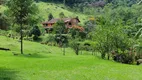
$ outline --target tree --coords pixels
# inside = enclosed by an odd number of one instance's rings
[[[124,22],[126,21],[124,20],[127,16],[128,15],[121,16],[117,10],[116,12],[118,13],[116,14],[115,15],[113,11],[112,13],[111,7],[107,6],[104,9],[104,13],[101,14],[103,15],[98,16],[96,20],[96,27],[94,31],[93,30],[91,34],[89,34],[93,36],[93,40],[97,43],[96,47],[96,51],[97,50],[101,53],[101,57],[104,58],[105,58],[106,53],[109,60],[111,51],[118,51],[118,53],[124,53],[125,55],[125,50],[126,50],[131,47],[132,47],[134,43],[132,38],[129,38],[125,30],[126,30],[124,25],[127,25]],[[111,16],[114,15],[113,17]]]
[[[56,37],[55,37],[57,42],[61,47],[62,45],[62,43],[64,39],[62,36],[62,34],[66,33],[66,28],[65,24],[63,20],[59,20],[58,22],[57,20],[57,23],[53,25],[53,31],[56,35]]]
[[[60,35],[65,33],[66,26],[65,25],[65,24],[63,20],[58,20],[60,21],[56,21],[58,22],[54,25],[53,26],[54,33],[59,34]]]
[[[53,13],[49,13],[48,17],[48,21],[49,21],[54,18],[52,14]]]
[[[4,4],[8,1],[6,0],[0,0],[0,5],[3,4]]]
[[[58,45],[59,43],[59,46],[64,48],[63,51],[63,55],[65,55],[65,49],[68,42],[68,36],[65,34],[67,29],[66,28],[65,24],[63,20],[60,20],[58,21],[57,22],[53,27],[53,30],[56,35],[55,37],[55,41],[56,41]]]
[[[30,32],[30,36],[34,35],[33,40],[38,40],[38,36],[42,35],[41,34],[40,30],[39,30],[38,26],[34,26],[32,30]]]
[[[22,32],[23,28],[23,25],[27,23],[28,20],[28,16],[32,14],[33,14],[37,13],[35,12],[37,9],[35,5],[34,6],[34,1],[32,0],[9,0],[7,5],[9,9],[10,13],[11,11],[11,17],[12,15],[18,25],[20,25],[20,31],[21,39],[20,37],[21,41],[21,54],[23,54],[23,30]]]
[[[8,22],[8,17],[5,15],[1,13],[0,14],[0,29],[5,30],[9,29],[8,28],[9,23]]]
[[[60,18],[65,18],[65,16],[63,12],[62,11],[59,15]]]
[[[85,22],[84,25],[85,23],[85,30],[87,34],[90,32],[92,32],[95,28],[95,23],[94,18],[90,18],[90,20]]]
[[[78,39],[72,39],[70,42],[70,47],[74,50],[76,55],[79,55],[80,46],[80,42],[79,44]]]

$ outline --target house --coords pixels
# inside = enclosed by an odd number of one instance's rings
[[[85,29],[77,24],[81,21],[77,18],[60,18],[58,19],[52,19],[49,21],[43,22],[43,24],[42,22],[43,26],[47,32],[50,31],[54,30],[53,29],[53,26],[57,21],[62,20],[64,21],[66,28],[69,28],[67,29],[72,28],[77,28],[81,31],[83,31]]]

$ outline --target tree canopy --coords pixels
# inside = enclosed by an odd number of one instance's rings
[[[21,41],[21,54],[23,54],[23,25],[28,23],[28,18],[31,14],[35,14],[35,12],[36,10],[34,9],[37,9],[33,1],[34,0],[11,0],[9,1],[8,1],[7,5],[9,9],[10,13],[10,14],[13,18],[15,22],[19,25],[20,25],[20,29],[21,39],[20,37]]]

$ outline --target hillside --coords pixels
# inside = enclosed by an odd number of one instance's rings
[[[67,10],[66,6],[65,6],[62,4],[49,3],[45,2],[40,2],[35,4],[38,6],[39,11],[38,15],[40,18],[41,19],[43,20],[41,21],[47,21],[48,20],[48,16],[50,12],[54,17],[55,18],[59,18],[59,15],[62,11],[66,17],[77,17],[78,16],[81,22],[80,24],[83,24],[87,19],[88,21],[89,17],[88,19],[89,15],[87,15],[80,13],[76,12],[78,13],[74,12],[72,12],[68,10]],[[4,10],[8,9],[5,7],[7,6],[0,5],[0,13],[4,12]]]
[[[70,49],[68,48],[65,56],[62,55],[62,51],[61,48],[48,46],[46,45],[42,45],[38,43],[34,42],[24,41],[24,46],[25,54],[23,55],[15,55],[15,56],[12,54],[13,52],[18,53],[20,44],[18,41],[19,40],[13,40],[13,39],[1,36],[0,37],[0,47],[10,48],[12,50],[10,51],[0,51],[0,80],[6,80],[4,79],[11,80],[106,80],[104,79],[113,80],[141,80],[142,78],[141,74],[142,68],[142,66],[128,65],[118,63],[111,61],[103,60],[97,57],[90,55],[82,55],[76,56],[74,52]]]
[[[40,12],[39,10],[39,15],[45,20],[49,19],[48,18],[48,14],[51,13],[53,13],[51,14],[55,17],[53,18],[59,18],[59,15],[62,11],[64,13],[66,17],[77,17],[78,16],[81,21],[81,23],[82,25],[84,21],[88,19],[88,15],[85,15],[81,13],[72,12],[67,10],[66,7],[61,4],[48,3],[40,2],[41,3],[37,3],[37,7],[38,5]]]

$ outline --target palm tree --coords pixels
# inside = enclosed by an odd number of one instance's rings
[[[138,5],[142,3],[142,0],[138,2]]]

